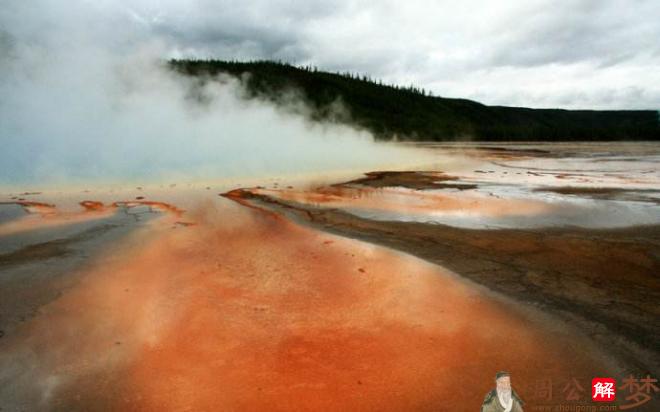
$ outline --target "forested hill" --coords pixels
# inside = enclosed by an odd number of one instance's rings
[[[575,140],[660,140],[660,126],[657,110],[609,111],[538,109],[484,105],[474,101],[433,96],[418,88],[387,85],[358,75],[323,72],[310,67],[302,68],[272,61],[234,62],[211,60],[171,60],[169,66],[182,73],[195,76],[212,76],[223,72],[235,76],[245,76],[248,91],[251,95],[278,101],[290,90],[299,90],[313,109],[312,116],[320,120],[327,117],[370,130],[379,140],[397,138],[401,140],[436,141],[472,139],[477,140],[525,140],[548,141]],[[337,101],[348,109],[348,114],[337,114]]]

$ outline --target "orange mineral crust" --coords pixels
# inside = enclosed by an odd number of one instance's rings
[[[510,370],[521,396],[531,398],[531,384],[541,378],[563,378],[607,372],[602,360],[596,363],[580,337],[519,310],[493,298],[441,268],[388,249],[316,232],[283,219],[221,199],[222,204],[209,204],[188,212],[197,225],[177,228],[158,220],[91,268],[77,287],[47,307],[27,332],[33,337],[21,349],[35,352],[40,364],[32,373],[48,387],[50,399],[62,408],[156,411],[171,410],[212,411],[371,411],[478,410],[497,370]]]
[[[115,207],[105,207],[102,202],[86,200],[79,203],[83,210],[74,212],[61,212],[55,205],[47,203],[22,201],[10,202],[0,202],[0,205],[5,204],[13,204],[20,205],[27,213],[27,215],[15,220],[0,224],[0,236],[13,234],[38,229],[67,225],[110,216],[115,212]]]
[[[116,201],[108,204],[95,200],[84,200],[77,203],[84,209],[80,211],[61,211],[54,205],[46,203],[20,201],[14,202],[0,202],[0,204],[18,204],[29,214],[18,219],[10,221],[0,225],[0,236],[7,235],[38,229],[49,228],[79,223],[91,220],[105,218],[117,212],[118,208],[131,209],[140,206],[145,206],[158,212],[165,213],[174,218],[180,218],[185,211],[167,202],[144,200]],[[190,222],[176,222],[185,225],[190,225]]]
[[[437,193],[395,188],[359,188],[335,186],[331,186],[308,191],[262,189],[250,189],[254,193],[274,197],[286,201],[291,201],[303,204],[329,208],[352,208],[366,210],[377,210],[414,214],[445,213],[454,213],[490,216],[494,217],[512,215],[537,215],[549,212],[553,208],[545,203],[529,199],[501,199],[474,193]]]

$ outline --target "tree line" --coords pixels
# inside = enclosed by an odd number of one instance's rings
[[[223,73],[243,78],[248,94],[278,102],[291,90],[298,90],[312,109],[313,119],[340,121],[370,131],[380,140],[440,141],[459,140],[508,141],[639,140],[660,140],[660,124],[657,110],[609,110],[605,111],[585,110],[539,109],[485,105],[471,100],[440,97],[414,85],[404,86],[384,83],[367,75],[349,72],[337,73],[322,71],[311,65],[298,67],[281,61],[254,61],[192,60],[169,60],[170,68],[186,75],[195,76],[213,76]],[[348,110],[347,115],[338,117],[332,108],[339,100]]]

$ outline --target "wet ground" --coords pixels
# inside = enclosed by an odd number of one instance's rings
[[[461,165],[451,165],[448,170],[425,170],[398,172],[388,171],[367,173],[366,177],[313,190],[254,189],[250,192],[313,207],[337,208],[368,220],[417,222],[475,229],[574,227],[600,229],[660,224],[660,156],[657,145],[646,144],[630,145],[592,144],[528,148],[521,146],[467,148],[459,145],[431,146],[441,153],[464,157],[466,161]]]
[[[657,145],[490,146],[472,145],[423,146],[419,150],[438,154],[437,163],[414,171],[377,173],[343,179],[346,183],[264,180],[261,185],[174,185],[53,193],[16,192],[3,195],[0,206],[0,409],[5,410],[342,410],[477,410],[498,369],[511,371],[514,387],[530,406],[559,402],[564,386],[576,377],[588,393],[592,376],[658,375],[660,223]],[[539,382],[555,382],[554,401],[539,399]]]

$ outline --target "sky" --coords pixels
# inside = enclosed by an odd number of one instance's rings
[[[442,96],[471,98],[489,104],[541,107],[586,108],[660,108],[660,3],[656,0],[588,0],[416,1],[295,0],[283,1],[219,1],[215,0],[167,1],[133,0],[125,3],[127,14],[149,34],[165,39],[173,56],[233,59],[280,59],[297,64],[311,64],[327,70],[360,72],[394,83],[419,85]]]
[[[305,105],[293,95],[287,107],[276,107],[270,102],[246,99],[241,81],[227,78],[201,85],[165,69],[163,59],[175,57],[234,59],[278,59],[299,65],[313,65],[323,70],[357,72],[392,83],[422,87],[440,96],[469,98],[488,104],[542,107],[609,109],[660,109],[660,2],[636,0],[499,1],[495,2],[346,1],[98,0],[2,0],[0,20],[0,185],[65,183],[98,179],[131,181],[281,174],[355,167],[372,168],[415,157],[376,143],[368,132],[334,124],[312,124],[304,115]]]
[[[109,31],[129,31],[134,38],[139,33],[140,41],[160,41],[166,56],[232,59],[279,59],[299,65],[314,65],[325,70],[358,72],[393,83],[423,87],[440,96],[469,98],[488,104],[540,107],[611,109],[660,109],[660,3],[656,0],[554,0],[450,1],[262,0],[99,0],[82,2],[95,9],[92,20],[74,5],[80,1],[67,2],[47,1],[48,7],[32,7],[23,13],[20,24],[36,30],[49,30],[39,25],[54,16],[64,24],[86,18]],[[11,8],[5,15],[11,19]],[[114,47],[122,47],[120,39]]]

